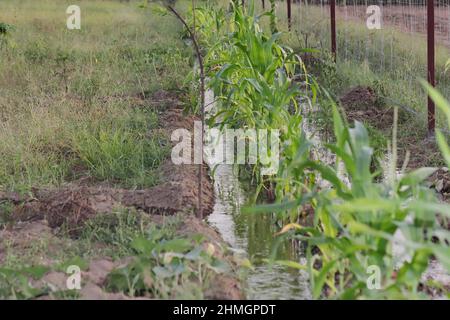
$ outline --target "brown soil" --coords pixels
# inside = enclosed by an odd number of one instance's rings
[[[168,159],[161,167],[163,180],[161,184],[151,188],[142,190],[130,190],[85,184],[83,179],[58,189],[46,189],[34,190],[33,195],[27,197],[12,193],[0,193],[0,202],[8,201],[14,204],[13,217],[15,221],[26,221],[44,219],[48,221],[50,227],[55,228],[65,225],[74,235],[83,227],[83,223],[89,218],[102,213],[109,213],[116,207],[133,207],[150,214],[166,214],[171,215],[181,212],[193,214],[198,213],[198,165],[175,165]],[[164,112],[162,116],[163,131],[168,134],[173,130],[179,128],[185,128],[193,131],[193,124],[196,119],[192,116],[184,116],[181,109],[171,109]],[[212,211],[214,204],[214,190],[205,165],[202,171],[202,206],[203,216],[209,215]]]
[[[409,136],[405,135],[399,139],[399,163],[402,163],[405,157],[406,151],[410,151],[410,156],[407,167],[410,169],[415,169],[423,167],[434,167],[442,163],[442,157],[439,149],[435,141],[426,137],[420,138],[414,135]]]
[[[17,253],[30,249],[34,243],[45,240],[48,245],[45,256],[36,257],[35,262],[42,266],[52,267],[57,261],[49,258],[60,251],[64,241],[57,236],[45,220],[18,223],[12,227],[0,231],[0,239],[8,243],[9,249]],[[82,281],[82,288],[78,293],[80,299],[105,299],[114,300],[131,299],[130,297],[120,293],[113,293],[104,291],[105,282],[109,273],[115,269],[124,267],[134,259],[130,256],[114,262],[110,257],[100,257],[90,261],[88,268],[82,271],[81,277]],[[214,256],[219,259],[228,260],[232,266],[235,262],[223,254],[224,243],[219,234],[204,222],[191,215],[183,215],[183,223],[176,232],[178,236],[188,236],[194,234],[203,234],[210,245],[214,247]],[[243,291],[239,282],[234,276],[227,274],[217,274],[210,280],[212,285],[204,292],[205,298],[210,299],[230,300],[244,299]],[[66,283],[68,275],[60,271],[50,271],[38,280],[30,280],[33,287],[49,287],[52,291],[47,295],[38,297],[38,299],[57,299],[53,292],[63,291],[67,290]],[[166,217],[161,215],[154,215],[151,220],[155,223],[164,224]],[[5,246],[0,246],[0,266],[6,257]],[[142,299],[141,296],[133,299]],[[76,240],[72,240],[74,246]]]
[[[61,243],[60,239],[53,234],[51,229],[46,221],[42,220],[34,221],[35,222],[18,223],[0,231],[0,236],[1,242],[6,243],[16,252],[22,252],[30,247],[33,243],[37,243],[39,241],[46,241],[50,246],[46,249],[49,254],[56,251]],[[0,245],[0,265],[4,261],[7,249],[5,245]],[[53,261],[45,257],[39,257],[39,263],[46,266],[51,265]]]
[[[393,122],[393,110],[390,108],[383,108],[377,107],[377,98],[374,90],[368,87],[357,86],[344,93],[340,99],[341,104],[345,111],[349,120],[356,120],[368,123],[384,133],[389,137],[391,133]],[[399,135],[398,142],[399,166],[403,165],[407,152],[409,152],[409,158],[407,168],[413,170],[422,167],[436,166],[436,164],[442,157],[434,139],[424,138],[420,138],[420,134]],[[444,167],[440,169],[428,179],[429,187],[435,189],[441,201],[450,202],[450,171]],[[441,225],[450,231],[450,222],[442,218]],[[415,130],[406,124],[399,123],[400,130]]]
[[[353,88],[352,88],[343,94],[339,99],[344,109],[349,120],[353,121],[356,120],[362,122],[368,123],[380,130],[385,131],[392,128],[393,120],[393,108],[379,107],[377,101],[378,99],[373,89],[369,87],[358,86]]]
[[[201,219],[195,216],[198,210],[198,165],[175,165],[169,160],[161,166],[162,183],[152,188],[141,190],[128,190],[96,185],[82,179],[57,189],[34,189],[31,195],[25,196],[15,193],[0,192],[0,203],[7,202],[14,206],[12,216],[14,224],[6,229],[0,231],[0,240],[9,242],[18,252],[34,241],[47,237],[57,246],[58,240],[53,229],[63,226],[68,229],[71,235],[76,237],[88,219],[96,215],[110,213],[117,207],[129,207],[152,216],[152,221],[164,223],[165,215],[183,215],[183,227],[177,232],[181,235],[202,234],[213,243],[221,247],[225,246],[219,235]],[[153,99],[145,103],[161,108],[162,131],[168,134],[174,129],[180,128],[193,129],[195,117],[184,115],[173,95],[159,91]],[[97,298],[114,299],[126,298],[126,296],[106,293],[100,288],[107,274],[121,262],[113,262],[101,257],[99,261],[92,261],[89,269],[86,274],[87,283],[81,293],[81,297],[89,299]],[[239,282],[233,275],[218,275],[212,281],[211,288],[205,294],[207,298],[222,299],[242,299],[243,295]],[[212,212],[214,204],[214,189],[205,165],[202,171],[203,188],[201,197],[204,217]],[[51,271],[42,279],[57,288],[63,278],[65,284],[66,274]],[[5,254],[3,246],[0,246],[0,264]],[[44,265],[51,264],[51,261],[42,261]],[[172,103],[176,107],[167,107]]]

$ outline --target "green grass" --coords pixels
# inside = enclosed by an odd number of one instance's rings
[[[153,13],[152,8],[142,9],[138,7],[139,2],[95,1],[82,1],[77,4],[81,7],[81,30],[67,30],[65,11],[71,1],[18,1],[7,0],[0,3],[0,22],[13,26],[2,40],[0,48],[0,171],[0,189],[26,191],[35,186],[56,186],[79,177],[80,166],[87,171],[82,174],[128,187],[141,187],[154,185],[157,180],[156,169],[163,158],[167,155],[165,141],[148,133],[158,125],[156,113],[151,111],[136,111],[136,99],[132,98],[138,94],[148,97],[157,90],[186,90],[185,78],[191,68],[191,57],[189,49],[181,41],[179,24],[170,16],[163,17]]]
[[[135,253],[131,245],[132,241],[139,237],[144,237],[148,234],[153,233],[159,233],[163,232],[166,237],[171,238],[175,237],[177,228],[181,225],[181,217],[176,216],[167,218],[162,226],[158,226],[152,222],[150,218],[134,211],[123,209],[119,209],[111,214],[105,215],[100,215],[88,221],[83,229],[79,241],[89,243],[99,243],[104,246],[103,253],[116,258],[132,255]]]
[[[426,43],[426,38],[421,36],[406,34],[392,27],[385,26],[380,30],[368,30],[363,22],[337,20],[337,62],[334,77],[320,71],[318,75],[320,82],[337,97],[349,88],[359,85],[370,86],[382,85],[385,89],[382,96],[391,107],[395,105],[412,109],[418,113],[415,117],[415,126],[419,125],[426,133],[426,94],[418,80],[427,76]],[[294,5],[293,14],[293,23],[294,29],[291,37],[287,37],[287,42],[298,50],[306,47],[320,50],[319,54],[323,59],[327,59],[330,49],[329,14],[326,9],[323,13],[318,6],[300,7]],[[437,43],[436,48],[436,73],[439,90],[448,98],[450,94],[450,79],[449,74],[444,72],[446,63],[450,56],[448,48]],[[443,115],[437,110],[437,122],[440,127],[445,124]],[[285,17],[285,6],[280,6],[278,16]]]
[[[2,241],[1,246],[5,253],[1,266],[7,268],[13,268],[20,266],[46,265],[55,269],[65,270],[64,265],[76,264],[85,265],[92,259],[98,257],[110,257],[113,261],[135,254],[130,242],[137,238],[144,237],[152,233],[163,233],[167,239],[176,237],[177,229],[180,225],[181,217],[175,216],[166,218],[162,224],[157,224],[152,221],[151,217],[144,215],[137,211],[126,208],[115,208],[112,213],[99,215],[88,220],[77,238],[73,238],[63,225],[55,234],[57,238],[46,233],[38,240],[32,239],[26,241],[19,251],[17,247],[18,239]],[[78,259],[81,263],[69,263]]]

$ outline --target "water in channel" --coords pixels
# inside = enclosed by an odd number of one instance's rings
[[[248,299],[311,299],[307,272],[276,265],[270,265],[264,260],[270,258],[275,238],[274,234],[278,231],[274,226],[270,216],[268,215],[241,213],[241,208],[249,197],[241,186],[235,166],[223,164],[217,167],[213,176],[216,195],[216,201],[213,213],[208,218],[208,222],[218,230],[225,241],[229,244],[232,249],[245,256],[252,262],[254,269],[246,271],[246,294]],[[298,248],[289,243],[283,243],[277,251],[277,259],[299,261]]]

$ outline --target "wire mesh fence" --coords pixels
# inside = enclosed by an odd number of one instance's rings
[[[427,79],[428,72],[427,65],[427,0],[336,0],[336,67],[341,76],[347,79],[349,85],[369,84],[382,86],[387,99],[391,99],[393,103],[400,105],[426,119],[427,111],[427,97],[418,79]],[[330,10],[330,0],[291,0],[291,32],[296,34],[302,47],[316,49],[323,54],[330,53],[332,45]],[[450,56],[450,0],[434,0],[434,17],[436,86],[446,98],[450,100],[450,73],[444,68]],[[287,20],[287,0],[277,3],[277,15],[279,20]],[[379,16],[379,25],[376,23]]]

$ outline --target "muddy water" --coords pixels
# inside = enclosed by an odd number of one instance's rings
[[[266,215],[244,214],[241,209],[252,195],[245,192],[239,180],[236,166],[225,164],[221,164],[212,169],[216,199],[214,209],[212,214],[208,216],[208,223],[217,229],[223,238],[236,253],[248,258],[253,265],[253,269],[245,271],[246,289],[246,295],[248,299],[311,299],[309,288],[308,276],[306,272],[277,265],[268,265],[267,260],[271,257],[272,252],[276,252],[275,260],[289,260],[301,262],[298,248],[291,243],[282,243],[276,250],[272,250],[275,244],[274,234],[280,229],[276,229],[270,216]],[[205,97],[206,113],[206,118],[217,111],[213,92],[208,90]],[[209,163],[207,153],[204,160]]]
[[[276,231],[269,216],[242,213],[240,209],[246,202],[248,196],[243,190],[237,177],[236,167],[229,165],[218,165],[213,177],[215,186],[216,201],[213,213],[208,218],[208,222],[218,230],[224,239],[237,253],[247,257],[252,263],[255,269],[246,271],[245,277],[247,290],[246,294],[248,299],[310,299],[309,286],[306,272],[274,265],[270,266],[265,260],[270,258],[275,240],[273,235]],[[286,243],[278,248],[276,258],[282,260],[294,260],[299,261],[298,250],[292,243]]]

